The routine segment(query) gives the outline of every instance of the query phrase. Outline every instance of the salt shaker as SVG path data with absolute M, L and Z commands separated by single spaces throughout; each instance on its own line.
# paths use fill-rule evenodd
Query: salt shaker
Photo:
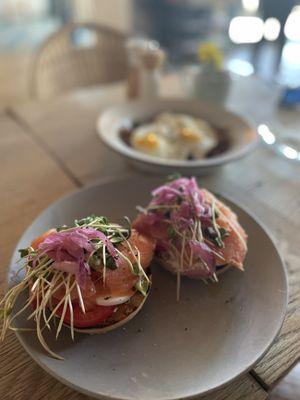
M 140 95 L 141 98 L 154 98 L 159 96 L 161 73 L 162 66 L 165 60 L 165 52 L 157 46 L 153 46 L 150 42 L 148 47 L 142 51 L 142 66 L 140 74 L 140 88 L 141 86 Z
M 159 84 L 161 71 L 161 67 L 165 59 L 165 53 L 159 48 L 159 44 L 155 41 L 141 38 L 130 38 L 126 43 L 129 65 L 129 70 L 127 90 L 127 96 L 131 99 L 151 97 L 156 97 L 159 92 Z

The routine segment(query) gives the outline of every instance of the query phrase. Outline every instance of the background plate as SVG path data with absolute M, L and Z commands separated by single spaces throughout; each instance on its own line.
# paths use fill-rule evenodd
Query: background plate
M 181 298 L 180 304 L 176 302 L 176 282 L 175 277 L 153 265 L 153 288 L 143 310 L 123 328 L 103 335 L 91 335 L 77 334 L 73 344 L 68 329 L 63 329 L 59 341 L 55 342 L 50 332 L 46 337 L 53 349 L 64 357 L 64 362 L 53 359 L 44 353 L 34 334 L 18 333 L 18 338 L 31 356 L 48 372 L 66 384 L 87 394 L 100 398 L 157 400 L 183 398 L 208 392 L 226 383 L 246 371 L 264 354 L 275 338 L 282 324 L 287 304 L 287 284 L 283 264 L 273 243 L 265 231 L 254 218 L 241 208 L 227 201 L 234 211 L 238 213 L 240 221 L 249 236 L 249 250 L 245 265 L 245 273 L 233 270 L 221 276 L 219 284 L 206 285 L 198 281 L 182 279 Z M 145 205 L 149 200 L 149 191 L 162 182 L 156 179 L 139 179 L 108 182 L 84 189 L 54 204 L 43 212 L 24 233 L 16 248 L 26 247 L 34 237 L 51 227 L 71 223 L 74 218 L 79 218 L 92 214 L 105 215 L 118 222 L 124 214 L 134 218 L 136 204 Z M 16 250 L 11 261 L 10 273 L 17 269 L 16 262 L 18 255 Z M 29 325 L 23 318 L 18 318 L 17 326 Z
M 179 172 L 185 175 L 199 175 L 211 172 L 223 164 L 239 159 L 255 148 L 258 142 L 258 135 L 255 128 L 243 117 L 239 116 L 224 108 L 215 104 L 211 104 L 191 99 L 168 99 L 164 98 L 153 101 L 145 99 L 110 107 L 102 112 L 97 121 L 97 131 L 99 136 L 107 146 L 125 158 L 133 165 L 142 170 L 164 175 L 174 172 Z M 168 112 L 183 113 L 201 118 L 213 126 L 217 127 L 225 131 L 230 141 L 230 145 L 227 150 L 213 157 L 195 160 L 174 160 L 156 157 L 141 152 L 127 145 L 121 137 L 120 130 L 125 126 L 132 123 L 143 123 L 152 119 L 156 115 L 163 112 Z

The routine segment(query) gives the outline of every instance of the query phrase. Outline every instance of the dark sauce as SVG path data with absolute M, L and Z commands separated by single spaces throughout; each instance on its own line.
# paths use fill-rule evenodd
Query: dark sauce
M 218 139 L 218 141 L 217 145 L 213 148 L 206 154 L 205 158 L 212 158 L 226 152 L 230 149 L 231 145 L 231 143 L 228 132 L 226 129 L 217 127 L 213 127 Z
M 135 126 L 130 127 L 132 128 L 124 127 L 123 126 L 120 130 L 120 136 L 123 141 L 124 142 L 130 147 L 132 147 L 130 141 L 131 134 Z
M 216 146 L 209 151 L 204 158 L 212 158 L 217 156 L 228 151 L 231 146 L 231 142 L 228 131 L 227 129 L 218 127 L 211 124 L 210 125 L 216 134 L 218 142 Z M 130 138 L 132 133 L 134 129 L 140 125 L 150 123 L 154 120 L 155 116 L 142 122 L 135 122 L 130 125 L 126 124 L 126 126 L 121 127 L 120 132 L 120 136 L 124 143 L 130 147 L 132 147 L 130 142 Z M 196 160 L 191 153 L 187 156 L 187 160 L 192 161 Z

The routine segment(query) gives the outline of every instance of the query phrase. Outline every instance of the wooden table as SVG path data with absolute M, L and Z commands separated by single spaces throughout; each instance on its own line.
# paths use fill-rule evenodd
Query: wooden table
M 5 285 L 6 267 L 15 244 L 22 232 L 35 216 L 53 201 L 67 193 L 104 177 L 126 174 L 136 174 L 121 158 L 103 147 L 96 135 L 95 120 L 100 110 L 107 105 L 125 100 L 124 84 L 116 84 L 72 93 L 46 102 L 30 103 L 10 108 L 0 115 L 0 156 L 1 168 L 0 192 L 1 204 L 0 223 L 1 263 L 0 276 L 1 290 Z M 286 263 L 289 275 L 290 294 L 288 312 L 281 333 L 273 346 L 253 370 L 212 394 L 202 398 L 206 400 L 242 399 L 257 400 L 266 399 L 271 388 L 281 379 L 300 357 L 300 269 L 299 258 L 300 167 L 279 157 L 261 144 L 250 156 L 223 168 L 216 174 L 202 179 L 203 184 L 233 197 L 257 215 L 273 235 Z M 9 334 L 0 351 L 0 398 L 4 400 L 73 399 L 88 399 L 83 395 L 75 392 L 54 379 L 37 366 L 24 351 L 13 334 Z M 261 121 L 270 113 L 273 106 L 269 90 L 265 89 L 266 103 L 255 101 L 254 83 L 245 79 L 234 83 L 227 106 L 241 113 L 245 113 L 257 122 Z M 164 80 L 164 94 L 176 95 L 180 92 L 178 81 L 171 77 Z

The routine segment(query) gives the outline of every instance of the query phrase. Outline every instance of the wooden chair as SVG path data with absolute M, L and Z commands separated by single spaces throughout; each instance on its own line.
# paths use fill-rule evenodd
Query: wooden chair
M 70 23 L 49 38 L 40 49 L 34 61 L 31 82 L 31 93 L 32 97 L 40 99 L 47 98 L 75 88 L 123 80 L 127 75 L 127 62 L 125 48 L 126 35 L 114 29 L 102 26 L 95 23 Z

